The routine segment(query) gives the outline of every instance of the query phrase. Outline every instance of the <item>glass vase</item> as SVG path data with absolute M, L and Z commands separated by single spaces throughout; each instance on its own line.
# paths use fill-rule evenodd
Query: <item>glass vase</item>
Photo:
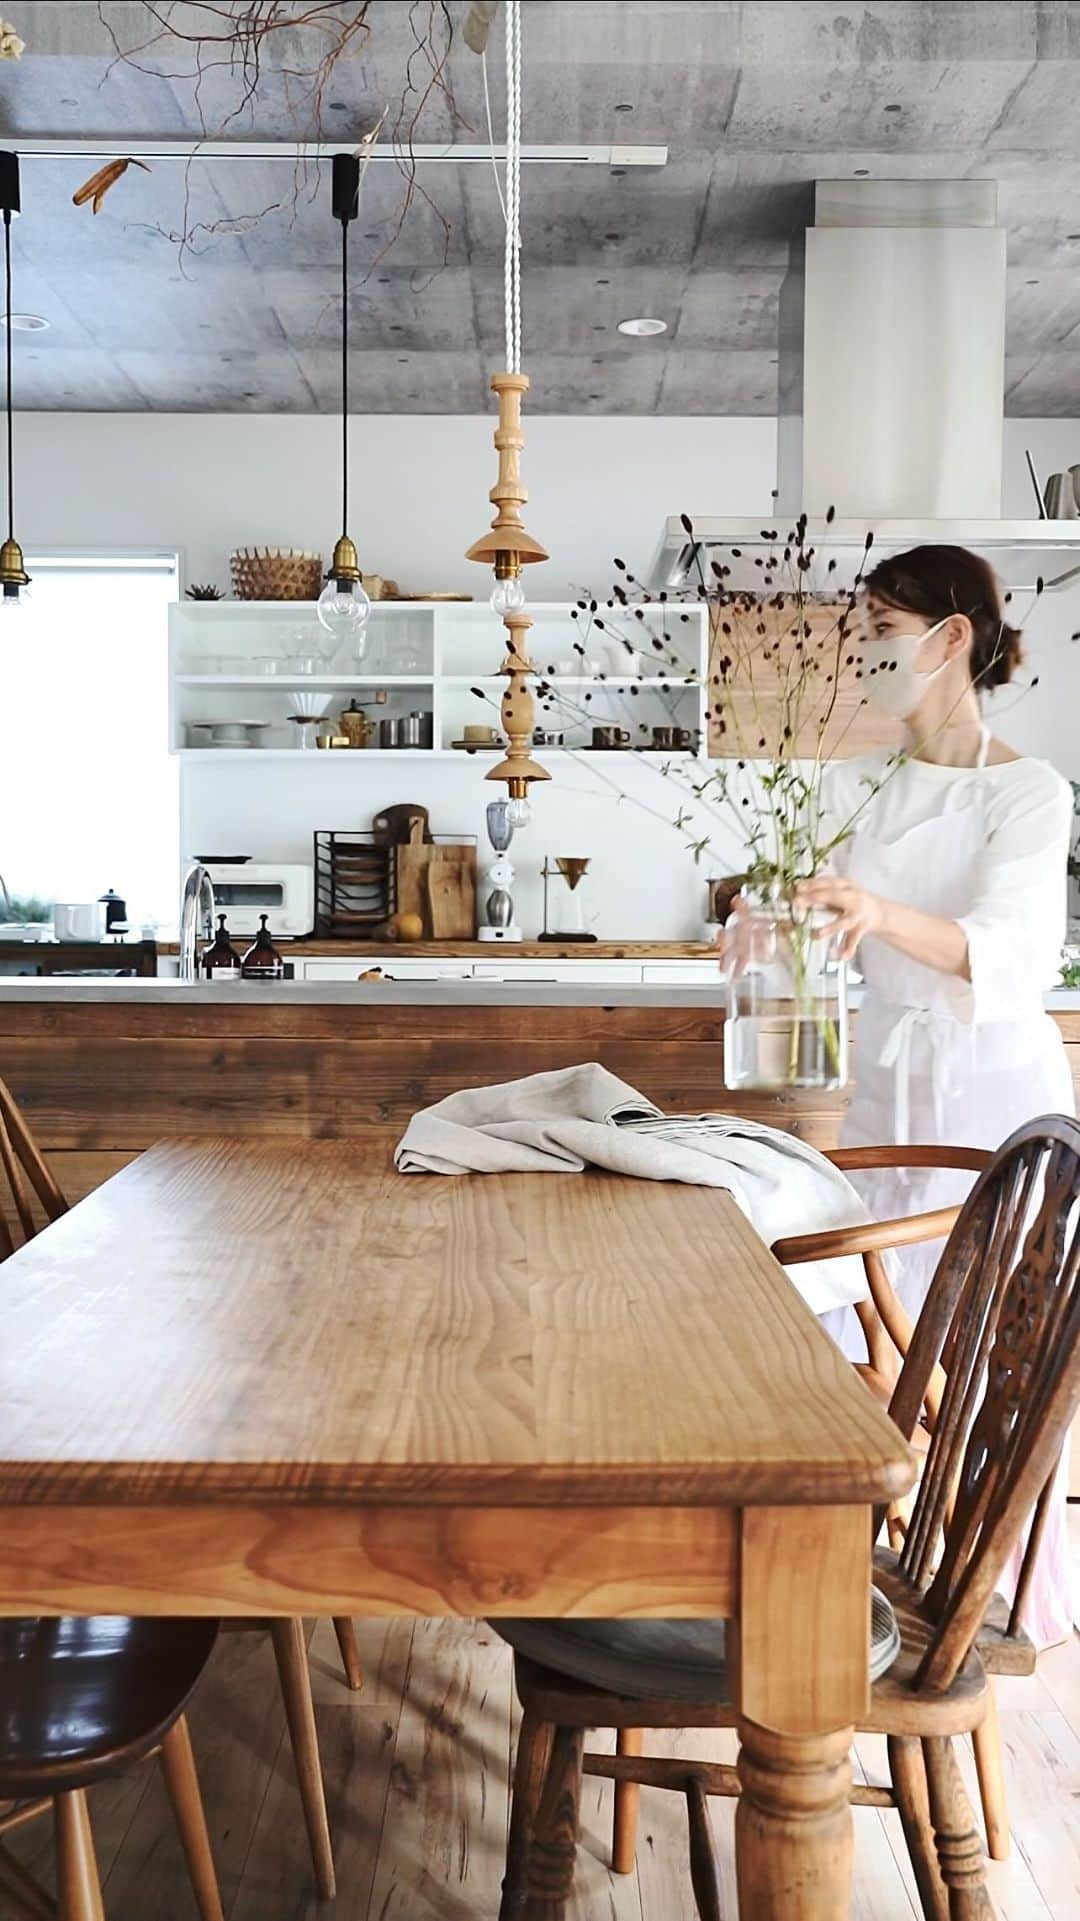
M 833 939 L 821 931 L 833 916 L 821 909 L 808 914 L 784 901 L 752 904 L 727 926 L 730 937 L 724 1043 L 725 1083 L 730 1090 L 838 1089 L 846 1085 L 848 1069 L 847 968 L 835 955 Z

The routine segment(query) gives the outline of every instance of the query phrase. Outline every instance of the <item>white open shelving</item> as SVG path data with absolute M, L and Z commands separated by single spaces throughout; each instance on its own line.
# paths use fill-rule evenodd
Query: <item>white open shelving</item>
M 499 748 L 466 750 L 452 746 L 470 722 L 498 727 L 504 630 L 486 602 L 380 602 L 372 607 L 363 662 L 325 656 L 329 640 L 318 623 L 314 603 L 180 602 L 170 610 L 170 747 L 185 762 L 290 760 L 307 765 L 358 761 L 471 759 L 474 763 Z M 545 741 L 540 751 L 546 759 L 577 751 L 604 758 L 627 750 L 592 748 L 593 726 L 615 726 L 629 733 L 628 747 L 669 756 L 677 750 L 652 744 L 653 727 L 678 727 L 691 737 L 690 757 L 705 756 L 708 640 L 706 608 L 647 604 L 640 613 L 602 605 L 594 615 L 574 603 L 542 603 L 528 608 L 535 622 L 528 642 L 536 666 L 537 727 L 564 735 L 563 749 Z M 383 690 L 387 700 L 371 710 L 377 733 L 379 720 L 418 712 L 431 718 L 431 746 L 327 753 L 290 745 L 295 695 L 325 695 L 331 718 L 353 697 Z M 215 721 L 265 722 L 259 747 L 190 746 L 189 729 Z

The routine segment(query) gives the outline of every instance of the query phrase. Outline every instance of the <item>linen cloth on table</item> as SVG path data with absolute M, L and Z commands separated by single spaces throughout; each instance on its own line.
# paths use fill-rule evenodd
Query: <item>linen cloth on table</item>
M 491 1086 L 461 1090 L 413 1116 L 395 1151 L 395 1165 L 402 1174 L 432 1173 L 581 1172 L 590 1166 L 633 1177 L 711 1186 L 727 1190 L 767 1245 L 786 1236 L 864 1224 L 870 1218 L 852 1183 L 819 1152 L 792 1135 L 731 1114 L 669 1115 L 595 1061 Z M 788 1269 L 790 1279 L 813 1312 L 819 1315 L 866 1298 L 868 1289 L 861 1258 L 847 1255 Z

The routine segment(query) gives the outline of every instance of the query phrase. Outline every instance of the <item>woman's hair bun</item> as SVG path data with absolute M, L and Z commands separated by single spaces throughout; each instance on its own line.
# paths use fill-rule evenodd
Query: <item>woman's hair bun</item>
M 972 678 L 978 687 L 990 690 L 1008 683 L 1023 661 L 1022 635 L 1020 630 L 1005 623 L 986 621 L 987 633 L 984 639 L 980 630 L 982 624 L 973 620 Z
M 1004 622 L 999 584 L 987 560 L 961 547 L 946 544 L 921 546 L 881 560 L 864 578 L 867 591 L 882 601 L 934 623 L 958 612 L 967 616 L 972 626 L 970 669 L 973 684 L 982 691 L 1007 684 L 1023 659 L 1021 631 Z

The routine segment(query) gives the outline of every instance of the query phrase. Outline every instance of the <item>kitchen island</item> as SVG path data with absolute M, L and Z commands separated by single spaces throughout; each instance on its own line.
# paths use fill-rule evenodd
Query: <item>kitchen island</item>
M 731 1095 L 723 1080 L 723 1008 L 719 981 L 676 984 L 545 982 L 332 980 L 219 986 L 164 980 L 0 979 L 0 1074 L 10 1085 L 70 1199 L 76 1200 L 159 1138 L 230 1136 L 357 1138 L 404 1126 L 412 1113 L 463 1086 L 506 1080 L 595 1058 L 668 1111 L 728 1109 L 789 1129 L 821 1147 L 836 1141 L 845 1095 L 803 1091 Z M 1080 993 L 1058 992 L 1046 998 L 1070 1051 L 1074 1080 L 1080 1090 Z

